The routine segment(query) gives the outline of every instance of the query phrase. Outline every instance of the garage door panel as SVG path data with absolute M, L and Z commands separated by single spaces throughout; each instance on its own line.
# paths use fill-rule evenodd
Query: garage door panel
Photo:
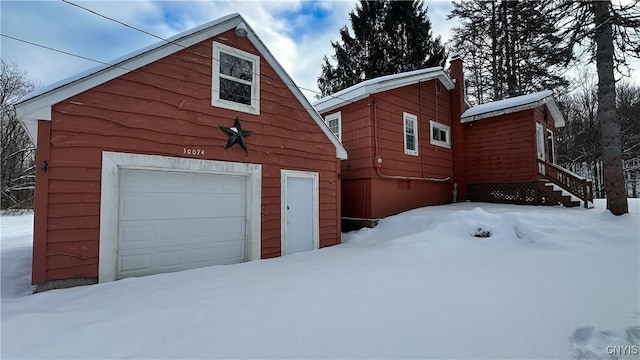
M 244 216 L 246 210 L 245 205 L 246 200 L 244 194 L 187 194 L 133 193 L 131 194 L 126 194 L 120 204 L 120 216 L 121 220 L 166 219 L 181 219 L 215 217 L 228 216 Z
M 188 250 L 183 247 L 175 247 L 171 248 L 157 249 L 158 257 L 158 268 L 163 270 L 167 270 L 172 269 L 177 267 L 179 268 L 184 266 L 188 264 L 187 257 L 185 253 Z
M 140 276 L 221 264 L 231 264 L 245 261 L 246 243 L 246 211 L 245 180 L 244 176 L 231 176 L 212 174 L 176 173 L 152 171 L 126 170 L 121 172 L 120 185 L 117 257 L 118 261 L 116 277 Z
M 169 172 L 130 170 L 123 173 L 120 178 L 120 192 L 126 192 L 147 193 L 151 192 L 170 193 L 195 193 L 200 194 L 204 193 L 219 194 L 245 194 L 245 184 L 244 177 L 232 175 L 216 175 L 191 173 Z
M 245 194 L 245 184 L 244 177 L 238 176 L 222 175 L 218 175 L 216 181 L 216 187 L 212 189 L 210 185 L 211 182 L 210 175 L 205 175 L 195 174 L 192 179 L 191 186 L 194 191 L 201 190 L 208 193 L 237 194 Z
M 120 277 L 148 275 L 157 273 L 182 270 L 214 265 L 234 264 L 245 260 L 244 253 L 244 241 L 239 240 L 217 243 L 211 246 L 211 243 L 195 244 L 190 244 L 186 246 L 176 246 L 145 248 L 139 248 L 119 251 L 119 271 Z
M 218 260 L 221 264 L 231 264 L 243 261 L 243 257 L 244 251 L 243 244 L 238 242 L 230 242 L 222 243 L 218 250 L 219 257 Z
M 180 220 L 167 220 L 121 221 L 119 235 L 119 249 L 147 248 L 158 246 L 169 246 L 177 243 L 186 244 L 209 243 L 213 237 L 217 241 L 244 241 L 246 236 L 245 217 L 229 218 L 192 219 Z
M 148 271 L 152 266 L 152 255 L 147 252 L 133 252 L 119 256 L 119 260 L 118 269 L 120 274 L 125 274 L 133 272 Z

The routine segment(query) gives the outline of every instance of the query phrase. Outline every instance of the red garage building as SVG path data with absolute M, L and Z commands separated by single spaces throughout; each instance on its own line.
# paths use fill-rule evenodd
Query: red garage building
M 15 106 L 37 147 L 33 272 L 33 283 L 44 289 L 221 264 L 268 258 L 340 243 L 340 159 L 346 159 L 346 151 L 280 65 L 240 15 L 234 14 L 204 25 L 100 67 L 29 94 Z

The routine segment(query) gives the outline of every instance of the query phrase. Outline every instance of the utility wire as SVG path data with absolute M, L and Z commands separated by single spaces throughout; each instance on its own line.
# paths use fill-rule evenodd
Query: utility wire
M 101 14 L 96 11 L 72 2 L 67 0 L 60 0 L 67 4 L 71 5 L 95 15 L 114 22 L 124 26 L 128 28 L 145 34 L 153 37 L 162 41 L 182 47 L 183 49 L 187 49 L 191 52 L 197 55 L 220 62 L 220 60 L 206 54 L 194 51 L 183 45 L 154 34 L 123 22 L 108 16 Z M 320 92 L 293 84 L 288 83 L 283 80 L 285 79 L 279 79 L 287 85 L 296 87 L 302 90 L 308 91 L 322 96 L 323 94 Z M 331 95 L 327 96 L 334 98 L 350 103 L 355 103 L 352 101 L 337 96 Z M 266 76 L 272 80 L 278 80 L 267 75 L 261 74 L 257 74 L 252 72 L 252 75 L 262 76 Z
M 131 69 L 118 64 L 114 64 L 74 53 L 49 46 L 26 40 L 9 35 L 0 33 L 0 36 L 19 42 L 51 51 L 93 62 L 112 67 L 120 68 L 129 72 L 135 71 L 144 72 L 155 75 L 159 75 L 167 77 L 172 77 L 165 74 L 152 72 L 145 68 Z M 115 22 L 129 28 L 140 32 L 161 40 L 168 43 L 176 45 L 188 50 L 193 53 L 211 60 L 220 62 L 220 60 L 204 54 L 194 51 L 183 45 L 129 25 L 125 23 L 101 14 L 92 10 L 65 0 L 60 0 L 65 3 L 80 8 L 93 14 Z M 252 73 L 253 75 L 260 76 L 264 76 L 273 80 L 279 80 L 287 85 L 296 87 L 302 90 L 317 94 L 322 95 L 320 92 L 293 84 L 287 82 L 283 79 L 275 79 L 272 77 L 265 74 L 260 74 Z M 332 95 L 328 95 L 328 96 L 350 103 L 356 103 L 353 101 Z
M 110 66 L 116 66 L 124 69 L 130 71 L 133 69 L 127 69 L 121 66 L 119 66 L 98 60 L 84 56 L 72 53 L 62 50 L 29 41 L 4 34 L 0 33 L 0 36 L 8 38 L 13 40 L 31 45 L 67 55 L 98 63 Z
M 99 13 L 86 7 L 80 5 L 67 0 L 60 0 L 63 2 L 70 5 L 77 7 L 90 13 L 103 18 L 117 23 L 131 29 L 148 35 L 165 42 L 176 45 L 183 48 L 183 49 L 187 49 L 187 47 L 183 45 L 178 43 L 159 36 L 139 28 L 135 27 L 113 18 Z M 208 57 L 208 55 L 197 52 L 191 50 L 191 52 L 199 56 Z

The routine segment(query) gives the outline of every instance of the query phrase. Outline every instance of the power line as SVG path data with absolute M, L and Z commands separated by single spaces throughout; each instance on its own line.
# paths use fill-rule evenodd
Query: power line
M 0 36 L 16 41 L 55 52 L 112 67 L 120 68 L 129 72 L 136 71 L 149 73 L 150 74 L 163 76 L 172 78 L 168 75 L 163 73 L 156 73 L 144 68 L 132 69 L 120 65 L 107 62 L 74 53 L 38 43 L 8 35 L 0 33 Z M 194 51 L 183 45 L 148 32 L 112 18 L 102 15 L 92 10 L 65 0 L 60 0 L 68 4 L 72 5 L 96 15 L 117 23 L 129 28 L 161 40 L 168 43 L 176 45 L 188 50 L 193 53 L 211 60 L 220 62 L 220 60 L 204 54 Z M 273 80 L 279 80 L 287 85 L 296 87 L 296 88 L 317 94 L 322 95 L 320 92 L 293 84 L 289 83 L 283 79 L 275 79 L 272 77 L 265 74 L 257 74 L 252 72 L 253 75 L 259 76 L 264 76 Z M 350 103 L 354 103 L 353 101 L 341 98 L 333 95 L 328 96 Z
M 124 26 L 128 28 L 145 34 L 153 37 L 162 41 L 182 47 L 183 49 L 187 49 L 191 52 L 197 55 L 216 61 L 220 62 L 220 60 L 216 59 L 209 55 L 194 51 L 183 45 L 154 34 L 123 22 L 113 18 L 100 13 L 96 11 L 83 6 L 77 4 L 67 0 L 60 0 L 67 4 L 71 5 L 95 15 L 100 17 L 114 22 Z M 319 95 L 323 95 L 322 93 L 317 91 L 299 86 L 295 84 L 287 83 L 284 79 L 279 79 L 287 85 L 296 87 L 302 90 L 308 91 Z M 328 96 L 350 103 L 354 103 L 353 101 L 341 98 L 337 96 L 332 95 L 328 95 Z M 262 74 L 258 74 L 251 72 L 252 75 L 261 76 L 265 76 L 273 80 L 277 80 L 269 76 Z
M 176 45 L 185 49 L 189 49 L 183 45 L 167 39 L 159 36 L 152 33 L 139 28 L 135 27 L 123 22 L 108 16 L 99 13 L 86 7 L 80 5 L 67 0 L 60 0 L 63 2 L 70 5 L 74 6 L 91 13 L 95 15 L 103 18 L 117 23 L 131 29 L 148 35 L 165 42 Z M 191 50 L 191 52 L 199 56 L 208 57 L 208 55 L 197 52 Z
M 54 48 L 44 45 L 36 43 L 4 34 L 0 33 L 0 36 L 8 38 L 13 40 L 31 45 L 67 55 L 98 63 L 110 66 L 117 66 L 129 71 L 134 71 L 131 69 L 127 69 L 123 67 L 112 64 L 91 58 L 84 56 L 72 53 L 62 50 Z

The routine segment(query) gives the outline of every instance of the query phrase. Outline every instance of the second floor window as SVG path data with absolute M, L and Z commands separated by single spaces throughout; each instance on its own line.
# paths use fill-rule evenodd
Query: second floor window
M 341 112 L 337 112 L 326 116 L 325 118 L 325 122 L 336 137 L 337 139 L 341 141 Z
M 214 106 L 255 114 L 259 114 L 259 100 L 260 95 L 259 84 L 259 57 L 255 55 L 215 42 L 213 43 L 212 100 L 212 105 Z

